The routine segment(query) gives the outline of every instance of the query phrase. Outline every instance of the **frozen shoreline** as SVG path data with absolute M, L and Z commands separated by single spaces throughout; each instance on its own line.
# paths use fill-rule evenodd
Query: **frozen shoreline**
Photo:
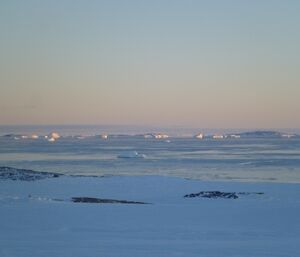
M 76 177 L 64 176 L 33 181 L 0 180 L 0 205 L 1 209 L 0 232 L 0 256 L 6 257 L 49 256 L 117 256 L 196 256 L 215 257 L 219 256 L 260 257 L 296 257 L 300 255 L 300 248 L 298 243 L 300 239 L 300 201 L 299 197 L 300 189 L 299 184 L 267 183 L 213 182 L 191 180 L 171 177 L 147 176 Z M 183 198 L 187 194 L 216 190 L 224 192 L 264 192 L 260 195 L 242 195 L 237 199 Z M 73 197 L 91 197 L 153 203 L 149 205 L 76 203 L 67 200 Z M 53 199 L 62 199 L 65 201 L 53 201 Z

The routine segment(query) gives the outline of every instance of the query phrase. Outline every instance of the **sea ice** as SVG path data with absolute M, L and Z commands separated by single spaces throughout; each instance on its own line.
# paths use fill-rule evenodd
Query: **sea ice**
M 146 155 L 138 153 L 139 152 L 133 151 L 129 151 L 131 152 L 126 152 L 119 155 L 118 154 L 118 158 L 145 158 L 146 156 Z
M 208 182 L 178 178 L 153 176 L 76 177 L 62 176 L 55 179 L 48 179 L 29 181 L 0 180 L 0 257 L 7 257 L 62 257 L 102 256 L 109 257 L 130 257 L 134 256 L 157 257 L 177 256 L 188 257 L 290 257 L 300 257 L 300 222 L 299 218 L 300 208 L 300 188 L 298 184 L 226 182 Z M 262 192 L 265 194 L 251 194 L 235 199 L 187 198 L 183 196 L 199 191 L 208 192 L 214 191 L 227 192 Z M 92 200 L 91 203 L 75 203 L 69 200 L 79 196 L 75 199 Z M 99 199 L 124 199 L 123 204 L 106 200 L 104 205 Z M 153 203 L 151 204 L 126 204 L 134 202 Z M 61 202 L 50 199 L 62 199 Z

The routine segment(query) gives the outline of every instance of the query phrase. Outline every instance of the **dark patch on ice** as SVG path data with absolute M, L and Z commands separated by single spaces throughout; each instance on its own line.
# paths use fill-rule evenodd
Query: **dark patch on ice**
M 265 193 L 261 192 L 240 192 L 237 194 L 242 195 L 262 195 Z
M 259 195 L 265 194 L 261 192 L 230 192 L 212 191 L 202 191 L 198 193 L 196 193 L 188 194 L 183 197 L 186 198 L 193 198 L 198 197 L 209 198 L 218 199 L 216 198 L 231 199 L 238 199 L 239 197 L 239 195 L 248 195 L 252 194 Z
M 198 193 L 196 193 L 188 194 L 183 197 L 188 198 L 193 198 L 197 197 L 210 198 L 222 198 L 233 199 L 237 199 L 238 197 L 239 196 L 235 193 L 233 192 L 229 192 L 211 191 L 202 191 Z
M 99 198 L 85 197 L 73 197 L 71 200 L 72 202 L 77 203 L 90 203 L 107 204 L 148 204 L 150 203 L 135 201 L 120 200 L 110 199 L 103 199 Z
M 21 137 L 21 135 L 19 134 L 6 134 L 1 137 L 8 138 Z
M 0 167 L 0 179 L 18 181 L 16 180 L 23 181 L 32 181 L 44 179 L 49 178 L 56 178 L 60 176 L 62 176 L 62 174 L 46 172 L 41 172 L 30 170 L 24 169 L 20 169 L 9 167 Z

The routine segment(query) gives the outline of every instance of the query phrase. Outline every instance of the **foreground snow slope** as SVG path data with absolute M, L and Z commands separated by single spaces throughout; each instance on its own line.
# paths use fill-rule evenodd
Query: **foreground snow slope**
M 95 256 L 114 257 L 172 256 L 239 257 L 300 257 L 300 184 L 207 182 L 155 176 L 139 176 L 137 177 L 63 177 L 32 181 L 22 181 L 0 180 L 0 257 L 74 257 L 78 256 L 91 257 Z M 263 195 L 243 195 L 236 199 L 183 198 L 184 195 L 207 190 L 218 190 L 226 192 L 263 192 Z M 93 197 L 153 203 L 144 205 L 74 203 L 69 200 L 73 197 Z M 59 199 L 64 201 L 52 200 Z

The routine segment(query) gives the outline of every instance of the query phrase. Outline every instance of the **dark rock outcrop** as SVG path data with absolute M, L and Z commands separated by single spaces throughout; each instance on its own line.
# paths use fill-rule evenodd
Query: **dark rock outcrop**
M 202 191 L 198 193 L 196 193 L 188 194 L 183 197 L 186 198 L 193 198 L 198 197 L 207 198 L 218 199 L 216 198 L 231 199 L 238 199 L 240 195 L 261 195 L 265 193 L 259 192 L 230 192 L 212 191 Z
M 9 167 L 0 167 L 0 179 L 7 180 L 12 180 L 17 181 L 15 180 L 26 181 L 32 181 L 49 178 L 56 178 L 60 176 L 61 176 L 61 174 L 55 173 L 45 172 L 41 172 L 30 170 L 24 169 L 20 169 Z
M 119 200 L 111 199 L 103 199 L 99 198 L 85 197 L 73 197 L 71 200 L 72 202 L 77 203 L 89 203 L 106 204 L 148 204 L 148 203 L 136 201 Z
M 196 193 L 188 194 L 183 197 L 188 198 L 200 197 L 207 198 L 220 198 L 233 199 L 237 199 L 238 197 L 239 196 L 235 193 L 233 192 L 229 192 L 211 191 L 202 191 L 198 193 Z
M 280 132 L 274 131 L 250 131 L 248 132 L 240 133 L 241 136 L 246 137 L 271 137 L 276 138 L 281 137 L 282 134 Z

